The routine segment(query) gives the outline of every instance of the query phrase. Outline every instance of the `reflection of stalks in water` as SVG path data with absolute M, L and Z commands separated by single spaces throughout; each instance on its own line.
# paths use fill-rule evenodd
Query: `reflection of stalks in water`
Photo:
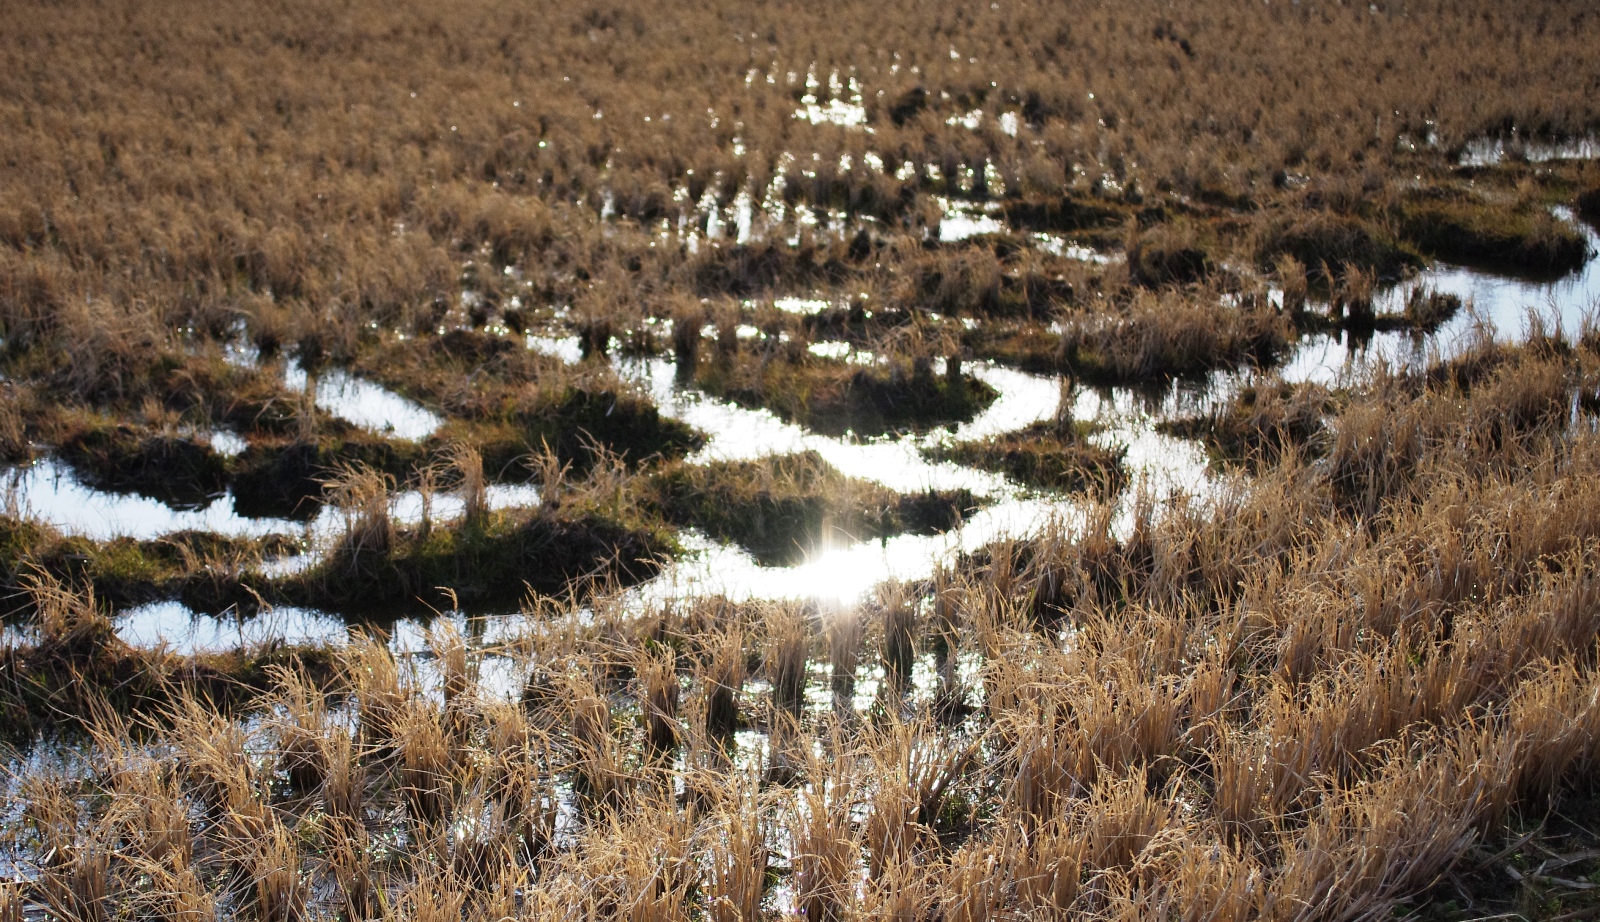
M 704 306 L 697 301 L 687 298 L 672 311 L 672 340 L 677 376 L 681 381 L 692 378 L 697 364 L 703 329 L 706 322 L 706 312 Z
M 271 675 L 279 690 L 276 703 L 283 716 L 277 721 L 279 758 L 278 766 L 301 792 L 313 791 L 324 782 L 328 772 L 325 742 L 334 730 L 330 725 L 323 695 L 297 672 L 274 665 Z
M 765 670 L 772 687 L 774 719 L 786 714 L 792 720 L 800 719 L 805 684 L 808 640 L 806 618 L 796 606 L 780 603 L 770 607 L 767 612 L 768 639 Z
M 322 740 L 323 760 L 328 768 L 322 786 L 322 803 L 324 811 L 331 816 L 359 820 L 362 816 L 367 778 L 365 763 L 361 759 L 360 749 L 350 735 L 342 728 L 335 728 Z
M 1374 323 L 1373 295 L 1378 283 L 1375 271 L 1347 265 L 1340 274 L 1337 290 L 1337 300 L 1342 304 L 1344 318 L 1354 329 L 1369 329 Z
M 605 696 L 592 678 L 586 675 L 570 677 L 570 731 L 578 762 L 578 777 L 580 792 L 588 804 L 597 807 L 614 807 L 620 803 L 626 791 L 624 754 L 611 730 L 611 709 Z
M 419 466 L 414 477 L 415 488 L 420 498 L 420 521 L 418 525 L 418 537 L 425 540 L 431 535 L 433 524 L 433 503 L 441 485 L 441 471 L 436 463 L 430 463 Z
M 0 885 L 0 922 L 24 922 L 25 903 L 23 885 L 21 881 L 2 881 Z
M 298 440 L 304 443 L 311 443 L 315 440 L 318 428 L 318 410 L 316 404 L 316 395 L 319 375 L 309 369 L 306 374 L 304 391 L 299 395 L 294 408 L 294 418 Z
M 731 362 L 738 351 L 738 328 L 743 320 L 738 302 L 728 299 L 722 299 L 713 304 L 708 312 L 715 329 L 715 340 L 717 359 L 723 362 Z
M 1284 311 L 1292 316 L 1304 311 L 1308 295 L 1309 283 L 1305 266 L 1291 255 L 1285 254 L 1278 257 L 1274 269 L 1283 291 Z
M 395 737 L 395 729 L 406 695 L 401 686 L 399 669 L 386 644 L 379 638 L 363 630 L 355 630 L 345 650 L 343 667 L 353 686 L 361 738 L 364 744 L 384 750 L 391 746 Z
M 434 655 L 439 675 L 442 693 L 447 708 L 453 708 L 470 698 L 470 693 L 477 685 L 482 661 L 476 656 L 469 655 L 467 643 L 453 623 L 441 616 L 425 629 L 425 641 Z
M 958 590 L 951 585 L 951 575 L 945 568 L 941 567 L 935 571 L 933 580 L 932 617 L 931 631 L 939 682 L 939 691 L 941 698 L 948 698 L 954 695 L 957 689 L 956 665 L 961 642 L 958 609 Z
M 447 815 L 454 802 L 454 763 L 452 743 L 437 706 L 418 698 L 408 698 L 401 707 L 395 727 L 395 746 L 399 754 L 399 779 L 411 817 L 421 832 L 432 830 Z

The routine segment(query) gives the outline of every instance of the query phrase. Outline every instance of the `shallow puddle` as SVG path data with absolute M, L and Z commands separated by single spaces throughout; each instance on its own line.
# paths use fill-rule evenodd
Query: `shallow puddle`
M 313 390 L 313 399 L 318 407 L 373 433 L 411 441 L 422 440 L 432 435 L 443 423 L 442 417 L 432 411 L 385 388 L 336 368 L 323 370 L 313 377 L 297 364 L 286 365 L 284 383 L 291 390 L 302 392 L 309 387 Z
M 709 441 L 689 462 L 747 459 L 812 449 L 846 475 L 878 483 L 900 492 L 967 489 L 991 502 L 955 530 L 937 535 L 900 535 L 881 540 L 819 546 L 799 566 L 763 567 L 744 549 L 718 543 L 691 529 L 679 534 L 686 553 L 651 580 L 629 591 L 628 606 L 635 609 L 700 596 L 722 595 L 732 599 L 807 599 L 844 604 L 858 601 L 887 579 L 927 579 L 938 565 L 1000 539 L 1027 536 L 1050 526 L 1075 531 L 1084 519 L 1082 499 L 1024 488 L 999 474 L 925 458 L 921 449 L 938 440 L 983 438 L 1010 432 L 1055 415 L 1061 396 L 1060 379 L 980 364 L 969 369 L 1001 394 L 979 417 L 950 431 L 868 441 L 825 437 L 784 422 L 765 410 L 752 410 L 706 396 L 677 384 L 671 360 L 643 358 L 618 364 L 622 373 L 642 386 L 667 414 L 706 431 Z M 1132 392 L 1078 392 L 1073 415 L 1099 421 L 1096 441 L 1128 445 L 1130 471 L 1160 495 L 1171 489 L 1195 490 L 1208 479 L 1205 455 L 1195 444 L 1159 435 L 1153 428 L 1160 415 Z M 177 603 L 165 603 L 130 612 L 118 632 L 143 644 L 160 639 L 182 652 L 237 641 L 239 628 L 233 619 L 193 614 Z M 295 609 L 275 616 L 295 638 L 340 640 L 344 623 L 338 616 Z M 424 649 L 421 622 L 403 620 L 392 626 L 397 651 Z M 393 508 L 398 521 L 411 521 L 420 516 L 420 497 L 401 495 Z M 501 487 L 491 503 L 537 502 L 536 492 Z M 326 537 L 337 525 L 325 512 L 314 529 Z M 449 516 L 453 497 L 435 499 L 435 516 Z M 315 562 L 308 554 L 297 565 Z
M 1028 489 L 999 474 L 926 458 L 924 449 L 937 443 L 999 436 L 1054 417 L 1062 396 L 1061 379 L 983 363 L 969 365 L 969 372 L 998 391 L 999 397 L 971 422 L 926 433 L 867 440 L 822 436 L 763 411 L 712 398 L 680 383 L 669 358 L 619 359 L 618 372 L 644 390 L 665 414 L 707 433 L 707 442 L 689 463 L 748 459 L 813 450 L 842 473 L 902 492 L 967 489 L 987 503 L 953 532 L 818 546 L 796 567 L 762 567 L 746 552 L 688 529 L 679 536 L 687 553 L 627 595 L 633 609 L 707 594 L 739 599 L 808 599 L 844 605 L 858 601 L 887 579 L 927 579 L 940 564 L 997 540 L 1024 537 L 1048 527 L 1077 531 L 1087 513 L 1084 498 Z M 1600 261 L 1591 260 L 1581 271 L 1553 282 L 1527 282 L 1441 264 L 1379 297 L 1378 310 L 1397 313 L 1416 287 L 1459 295 L 1469 307 L 1430 337 L 1383 333 L 1361 344 L 1329 337 L 1308 337 L 1282 371 L 1287 380 L 1345 381 L 1379 361 L 1409 365 L 1453 354 L 1469 343 L 1480 325 L 1509 340 L 1526 335 L 1529 309 L 1573 333 L 1600 300 Z M 1175 491 L 1205 498 L 1227 483 L 1211 471 L 1200 443 L 1162 435 L 1155 426 L 1164 419 L 1207 412 L 1249 375 L 1222 371 L 1201 384 L 1176 384 L 1157 397 L 1122 389 L 1074 392 L 1073 418 L 1095 422 L 1095 443 L 1126 448 L 1126 467 L 1136 483 L 1117 502 L 1116 528 L 1126 530 L 1139 496 L 1161 498 Z M 169 604 L 128 613 L 122 632 L 144 643 L 157 637 L 189 649 L 238 640 L 238 623 L 193 616 L 180 606 Z M 262 636 L 338 639 L 345 627 L 338 616 L 282 609 L 258 629 Z M 160 506 L 159 517 L 139 527 L 147 535 L 182 527 L 240 529 L 223 517 L 217 526 L 204 524 L 206 513 L 175 513 Z M 528 347 L 571 361 L 579 360 L 576 338 L 528 337 Z M 495 506 L 537 504 L 535 489 L 497 487 L 490 498 Z M 421 622 L 394 624 L 396 650 L 423 649 Z M 421 519 L 421 497 L 404 493 L 395 499 L 394 516 L 401 522 Z M 334 533 L 338 521 L 325 512 L 309 529 L 316 547 Z M 80 488 L 58 492 L 57 508 L 99 504 Z M 432 515 L 443 520 L 459 513 L 453 496 L 435 497 Z M 782 307 L 803 312 L 815 303 L 797 297 Z M 308 554 L 278 566 L 302 566 L 316 559 Z M 349 395 L 352 384 L 342 383 L 328 392 Z M 261 524 L 248 521 L 242 533 L 260 533 Z M 1584 227 L 1591 246 L 1600 248 L 1600 238 Z
M 288 519 L 242 517 L 235 512 L 231 496 L 225 494 L 202 509 L 176 510 L 159 501 L 134 494 L 117 494 L 85 486 L 68 467 L 48 458 L 0 473 L 0 506 L 14 510 L 15 514 L 53 526 L 65 533 L 103 540 L 119 537 L 152 539 L 180 531 L 204 531 L 232 537 L 257 537 L 273 534 L 301 534 L 308 526 Z
M 138 646 L 165 646 L 172 652 L 185 655 L 271 642 L 343 646 L 356 624 L 336 613 L 295 606 L 268 607 L 244 617 L 231 612 L 216 614 L 197 613 L 178 601 L 162 601 L 123 609 L 113 617 L 119 637 Z M 459 611 L 445 611 L 429 618 L 405 617 L 390 622 L 366 624 L 366 628 L 381 631 L 396 656 L 429 655 L 428 628 L 449 622 L 475 649 L 494 648 L 528 636 L 530 632 L 549 626 L 518 615 L 469 616 Z
M 993 213 L 996 209 L 992 204 L 988 206 L 946 198 L 935 198 L 943 211 L 938 230 L 938 239 L 942 242 L 955 242 L 986 234 L 1000 234 L 1008 229 L 1006 224 Z
M 1502 138 L 1479 138 L 1466 143 L 1459 159 L 1459 165 L 1477 167 L 1494 166 L 1509 158 L 1532 163 L 1540 163 L 1558 160 L 1600 159 L 1600 137 L 1588 135 L 1557 142 L 1541 142 L 1514 138 L 1509 140 Z
M 1581 269 L 1553 281 L 1527 281 L 1440 263 L 1403 284 L 1379 294 L 1373 305 L 1378 312 L 1399 314 L 1412 292 L 1420 289 L 1455 295 L 1461 298 L 1464 308 L 1434 333 L 1425 336 L 1402 331 L 1379 332 L 1364 340 L 1345 334 L 1334 337 L 1318 335 L 1305 337 L 1281 371 L 1284 380 L 1332 385 L 1350 381 L 1381 363 L 1397 369 L 1424 367 L 1429 362 L 1451 358 L 1475 342 L 1481 330 L 1493 333 L 1501 341 L 1519 342 L 1529 334 L 1531 317 L 1536 315 L 1548 332 L 1558 327 L 1570 336 L 1579 332 L 1586 321 L 1600 311 L 1600 259 L 1593 254 L 1600 249 L 1600 235 L 1585 222 L 1573 222 L 1584 234 L 1592 255 Z M 1571 213 L 1557 208 L 1558 216 L 1571 221 Z
M 231 495 L 225 493 L 203 509 L 176 510 L 159 501 L 134 494 L 113 493 L 84 485 L 68 467 L 48 458 L 0 472 L 0 508 L 20 517 L 45 523 L 67 534 L 105 540 L 120 537 L 152 539 L 179 531 L 203 531 L 230 537 L 259 537 L 272 534 L 304 535 L 314 547 L 323 546 L 339 529 L 338 511 L 324 507 L 308 522 L 274 518 L 249 518 L 236 513 Z M 540 502 L 537 486 L 493 483 L 485 492 L 490 509 L 532 507 Z M 423 519 L 424 499 L 416 490 L 397 493 L 391 499 L 391 517 L 399 524 L 416 524 Z M 461 498 L 448 492 L 433 495 L 428 508 L 434 522 L 448 521 L 459 516 L 465 507 Z
M 290 644 L 342 644 L 348 639 L 349 629 L 344 620 L 328 613 L 292 607 L 281 607 L 263 610 L 248 617 L 197 614 L 176 600 L 138 606 L 124 610 L 115 617 L 116 631 L 122 639 L 136 646 L 153 647 L 165 646 L 175 653 L 184 654 L 231 649 L 274 641 Z
M 931 489 L 967 489 L 991 502 L 953 531 L 935 535 L 901 535 L 878 540 L 815 548 L 805 561 L 793 567 L 763 567 L 740 548 L 719 545 L 692 531 L 682 536 L 689 553 L 630 594 L 640 603 L 656 603 L 693 596 L 722 595 L 736 599 L 815 599 L 846 603 L 858 601 L 885 579 L 923 580 L 958 553 L 971 552 L 999 539 L 1026 536 L 1052 526 L 1074 532 L 1084 516 L 1082 499 L 1027 489 L 1000 474 L 955 464 L 928 461 L 921 449 L 938 441 L 981 439 L 1008 433 L 1056 416 L 1062 392 L 1061 379 L 978 363 L 969 370 L 1001 394 L 979 417 L 950 431 L 865 441 L 825 437 L 784 422 L 767 411 L 742 408 L 679 386 L 670 360 L 648 360 L 624 366 L 667 414 L 704 430 L 709 441 L 690 462 L 745 459 L 806 450 L 815 451 L 843 474 L 881 484 L 902 493 Z M 1161 414 L 1141 409 L 1141 400 L 1127 391 L 1077 393 L 1073 417 L 1099 421 L 1098 443 L 1127 445 L 1129 472 L 1159 496 L 1175 488 L 1192 492 L 1204 487 L 1209 476 L 1204 452 L 1196 444 L 1158 434 L 1154 427 Z

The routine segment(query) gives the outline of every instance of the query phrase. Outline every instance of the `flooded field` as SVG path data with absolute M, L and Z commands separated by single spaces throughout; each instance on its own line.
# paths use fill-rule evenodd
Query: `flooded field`
M 1086 515 L 1085 499 L 1025 486 L 997 472 L 931 459 L 931 447 L 1006 435 L 1061 416 L 1063 395 L 1070 395 L 1069 419 L 1090 425 L 1094 443 L 1122 450 L 1134 485 L 1121 496 L 1124 521 L 1134 503 L 1179 493 L 1202 499 L 1224 485 L 1200 444 L 1158 432 L 1159 422 L 1209 412 L 1253 373 L 1221 373 L 1196 382 L 1174 381 L 1162 395 L 1122 388 L 1068 388 L 1064 376 L 1032 374 L 990 362 L 970 366 L 969 373 L 994 389 L 998 397 L 970 421 L 928 432 L 869 439 L 820 435 L 764 411 L 713 398 L 684 383 L 669 358 L 620 359 L 619 371 L 666 414 L 705 434 L 705 443 L 687 462 L 740 461 L 812 450 L 844 476 L 876 483 L 903 495 L 932 490 L 968 490 L 984 504 L 952 531 L 814 546 L 796 566 L 764 566 L 738 546 L 723 545 L 691 529 L 679 535 L 684 551 L 657 576 L 629 591 L 630 604 L 641 610 L 690 599 L 797 600 L 833 605 L 858 603 L 885 582 L 926 580 L 939 568 L 998 541 L 1025 538 L 1045 530 L 1074 532 Z M 1530 322 L 1576 334 L 1600 303 L 1600 260 L 1591 259 L 1575 273 L 1550 281 L 1526 281 L 1448 265 L 1433 266 L 1376 298 L 1378 311 L 1398 313 L 1416 289 L 1459 296 L 1466 307 L 1433 333 L 1309 334 L 1293 348 L 1279 371 L 1285 381 L 1342 385 L 1356 383 L 1375 367 L 1402 369 L 1447 360 L 1486 336 L 1514 344 L 1528 334 Z M 335 510 L 325 508 L 308 521 L 240 517 L 225 494 L 202 510 L 174 510 L 154 500 L 96 490 L 77 481 L 71 472 L 47 460 L 8 473 L 6 500 L 12 507 L 72 534 L 104 539 L 119 536 L 150 539 L 178 531 L 203 531 L 232 536 L 295 535 L 306 551 L 265 564 L 269 574 L 310 566 L 338 535 Z M 262 615 L 198 612 L 174 601 L 144 606 L 117 616 L 119 633 L 135 644 L 166 644 L 181 652 L 225 649 L 240 642 L 337 640 L 345 635 L 345 618 L 302 608 L 271 609 Z M 439 416 L 372 383 L 337 370 L 318 375 L 314 394 L 318 407 L 373 432 L 411 440 L 428 438 L 441 424 Z M 537 506 L 537 487 L 498 483 L 487 488 L 489 505 L 498 509 Z M 529 335 L 528 348 L 573 363 L 582 362 L 578 340 Z M 389 498 L 390 513 L 399 524 L 422 520 L 420 495 L 401 491 Z M 446 493 L 431 500 L 431 515 L 447 521 L 460 515 L 461 499 Z M 828 302 L 794 299 L 779 308 L 813 315 Z M 286 380 L 293 391 L 307 387 L 305 374 L 293 366 Z M 1583 226 L 1591 249 L 1600 244 L 1594 230 Z
M 0 922 L 249 919 L 258 922 L 774 922 L 1217 919 L 1232 922 L 1575 922 L 1600 906 L 1600 157 L 1600 18 L 1578 0 L 1495 3 L 761 3 L 240 3 L 19 2 L 0 44 Z

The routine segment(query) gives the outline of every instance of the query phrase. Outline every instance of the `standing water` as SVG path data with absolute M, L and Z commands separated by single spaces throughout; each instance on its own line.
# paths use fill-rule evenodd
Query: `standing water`
M 946 430 L 865 440 L 825 436 L 759 411 L 710 397 L 678 382 L 671 360 L 651 358 L 619 362 L 619 370 L 652 398 L 664 413 L 706 432 L 707 442 L 689 463 L 744 459 L 813 450 L 841 473 L 903 492 L 968 489 L 986 504 L 953 532 L 818 546 L 795 567 L 764 567 L 742 549 L 717 543 L 690 529 L 680 536 L 687 553 L 628 595 L 636 606 L 708 594 L 740 599 L 802 598 L 844 603 L 860 599 L 884 580 L 925 578 L 954 555 L 1053 526 L 1072 531 L 1085 519 L 1083 499 L 1025 487 L 1000 474 L 928 458 L 925 450 L 938 444 L 1000 436 L 1056 416 L 1062 391 L 1060 378 L 976 363 L 970 373 L 995 389 L 999 397 L 973 420 Z M 1509 339 L 1527 335 L 1530 311 L 1572 333 L 1600 302 L 1600 265 L 1591 260 L 1581 271 L 1553 282 L 1524 282 L 1442 264 L 1379 296 L 1378 310 L 1397 313 L 1416 288 L 1460 296 L 1466 308 L 1434 334 L 1380 333 L 1365 342 L 1308 336 L 1281 371 L 1287 380 L 1341 383 L 1382 361 L 1402 368 L 1460 352 L 1481 329 Z M 1094 422 L 1096 443 L 1126 448 L 1125 464 L 1146 495 L 1205 494 L 1219 485 L 1199 444 L 1158 433 L 1156 423 L 1219 400 L 1238 376 L 1221 374 L 1201 389 L 1177 385 L 1154 403 L 1129 390 L 1077 391 L 1071 417 Z M 222 512 L 175 512 L 145 499 L 101 496 L 48 463 L 13 473 L 12 502 L 24 499 L 39 517 L 76 520 L 79 533 L 155 535 L 189 527 L 240 535 L 282 531 L 289 522 L 234 520 Z M 436 415 L 383 389 L 342 372 L 328 372 L 315 383 L 317 404 L 367 428 L 403 438 L 426 438 L 442 422 Z M 193 650 L 240 639 L 237 622 L 194 615 L 170 603 L 129 611 L 121 624 L 126 637 L 140 642 L 173 641 Z M 286 637 L 338 639 L 340 618 L 290 609 L 249 630 Z M 528 346 L 576 361 L 569 342 L 530 336 Z M 495 505 L 536 504 L 536 490 L 496 490 Z M 396 497 L 396 518 L 414 517 L 416 497 Z M 309 529 L 314 547 L 331 526 L 323 515 Z M 303 374 L 290 370 L 290 385 L 309 386 Z M 1585 227 L 1591 248 L 1600 247 L 1600 238 Z M 95 509 L 96 523 L 87 523 L 82 509 Z M 1121 499 L 1124 522 L 1133 499 Z

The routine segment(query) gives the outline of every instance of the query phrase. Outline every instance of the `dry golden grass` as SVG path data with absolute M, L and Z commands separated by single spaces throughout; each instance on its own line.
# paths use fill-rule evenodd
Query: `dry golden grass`
M 481 650 L 446 626 L 430 636 L 436 696 L 380 643 L 354 640 L 341 668 L 357 733 L 332 720 L 337 701 L 296 671 L 276 671 L 268 722 L 242 722 L 191 696 L 142 721 L 144 738 L 104 710 L 87 745 L 95 772 L 22 765 L 29 851 L 43 871 L 26 895 L 72 918 L 113 918 L 134 908 L 172 918 L 234 906 L 276 920 L 392 906 L 409 918 L 499 918 L 491 913 L 737 919 L 771 918 L 780 903 L 809 918 L 996 918 L 1032 914 L 1086 918 L 1371 919 L 1410 904 L 1461 866 L 1496 861 L 1511 828 L 1585 791 L 1600 754 L 1599 616 L 1600 450 L 1588 415 L 1571 424 L 1566 391 L 1539 382 L 1593 383 L 1595 354 L 1551 340 L 1442 373 L 1378 377 L 1331 409 L 1329 461 L 1312 465 L 1293 452 L 1260 460 L 1256 476 L 1207 504 L 1145 505 L 1124 530 L 1092 515 L 1085 531 L 993 546 L 924 586 L 897 586 L 867 608 L 819 614 L 794 606 L 697 601 L 639 613 L 609 596 L 546 610 L 519 640 Z M 499 656 L 538 681 L 520 702 L 495 697 L 480 679 L 480 657 Z M 940 679 L 966 708 L 934 707 L 950 693 L 910 682 L 922 648 L 963 664 Z M 51 637 L 69 636 L 83 601 L 63 594 L 48 604 Z M 858 715 L 852 686 L 866 676 L 881 682 L 878 699 Z M 413 845 L 380 858 L 369 843 L 403 828 Z M 763 745 L 724 741 L 734 729 L 752 730 Z M 753 685 L 743 678 L 757 650 L 763 664 Z
M 768 5 L 444 4 L 95 6 L 70 1 L 9 9 L 0 52 L 0 458 L 83 442 L 90 419 L 145 435 L 232 426 L 252 440 L 244 465 L 269 480 L 322 478 L 343 525 L 336 554 L 312 578 L 359 593 L 538 582 L 548 559 L 513 556 L 509 528 L 567 548 L 640 521 L 643 487 L 700 442 L 618 373 L 622 362 L 671 351 L 682 381 L 826 427 L 883 429 L 968 415 L 989 398 L 962 369 L 973 354 L 1113 383 L 1272 363 L 1303 329 L 1429 321 L 1373 315 L 1374 292 L 1445 225 L 1530 254 L 1570 257 L 1572 235 L 1544 211 L 1594 183 L 1584 165 L 1452 169 L 1462 143 L 1485 133 L 1569 138 L 1600 125 L 1592 49 L 1600 19 L 1580 3 L 1191 4 Z M 13 567 L 29 616 L 0 659 L 0 704 L 30 733 L 62 716 L 70 725 L 8 771 L 18 808 L 0 822 L 25 876 L 0 884 L 0 919 L 353 919 L 1018 919 L 1372 920 L 1416 910 L 1458 872 L 1517 873 L 1526 892 L 1568 889 L 1549 917 L 1594 912 L 1582 849 L 1518 870 L 1521 828 L 1589 797 L 1600 758 L 1600 438 L 1595 435 L 1596 338 L 1539 329 L 1522 349 L 1482 342 L 1446 367 L 1375 375 L 1337 396 L 1261 384 L 1203 423 L 1222 453 L 1252 462 L 1209 497 L 1094 497 L 1081 525 L 992 544 L 935 574 L 844 609 L 698 598 L 650 607 L 608 588 L 533 601 L 488 644 L 442 619 L 409 656 L 362 631 L 333 656 L 219 662 L 123 646 L 94 593 Z M 359 438 L 281 384 L 289 359 L 311 371 L 341 365 L 426 403 L 448 419 L 431 446 Z M 403 483 L 461 495 L 462 522 L 400 528 L 389 505 Z M 105 553 L 5 520 L 19 562 L 48 545 L 100 586 Z M 543 502 L 512 519 L 487 508 L 488 483 L 529 472 Z M 942 198 L 1007 219 L 1002 233 L 946 240 Z M 833 481 L 812 470 L 733 472 L 761 489 L 821 495 Z M 583 360 L 570 365 L 528 349 L 524 335 L 578 336 Z M 829 338 L 881 355 L 871 370 L 810 351 Z M 1033 231 L 1116 252 L 1105 262 L 1049 251 Z M 914 413 L 850 407 L 909 395 L 950 397 Z M 785 314 L 774 299 L 802 293 L 830 303 L 812 318 Z M 866 125 L 817 124 L 811 113 L 856 111 Z M 740 195 L 754 205 L 749 239 L 735 239 Z M 1325 296 L 1338 318 L 1304 316 Z

